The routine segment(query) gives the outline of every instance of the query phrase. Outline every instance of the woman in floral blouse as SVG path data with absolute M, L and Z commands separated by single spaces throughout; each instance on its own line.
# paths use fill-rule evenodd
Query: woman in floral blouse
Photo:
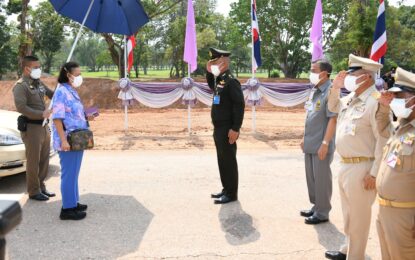
M 85 112 L 79 96 L 76 90 L 82 85 L 82 79 L 80 67 L 76 62 L 67 62 L 61 69 L 58 79 L 59 85 L 55 92 L 52 102 L 53 106 L 52 108 L 53 130 L 53 143 L 54 149 L 58 151 L 61 167 L 61 180 L 62 206 L 60 217 L 63 220 L 79 220 L 85 218 L 87 206 L 79 203 L 79 194 L 78 181 L 83 155 L 83 151 L 71 151 L 70 146 L 67 140 L 67 134 L 75 130 L 84 129 L 88 129 L 88 120 L 93 120 L 93 117 L 86 118 Z

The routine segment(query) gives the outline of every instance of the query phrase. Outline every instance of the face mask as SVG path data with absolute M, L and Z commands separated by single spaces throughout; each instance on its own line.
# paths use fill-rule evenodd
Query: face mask
M 211 70 L 212 74 L 216 77 L 218 77 L 220 74 L 221 73 L 218 65 L 211 65 Z
M 311 72 L 309 77 L 310 83 L 316 86 L 321 80 L 320 79 L 320 74 L 316 73 L 313 73 Z
M 72 84 L 75 88 L 79 88 L 82 84 L 83 83 L 83 79 L 81 75 L 74 77 Z
M 41 69 L 39 68 L 35 68 L 37 69 L 32 69 L 30 75 L 31 78 L 36 80 L 39 79 L 40 79 L 41 75 Z
M 358 77 L 349 75 L 347 76 L 346 77 L 344 83 L 345 87 L 348 91 L 353 92 L 357 90 L 363 82 L 362 82 L 358 84 L 356 82 L 359 78 L 363 76 L 364 75 L 362 75 Z
M 409 108 L 406 108 L 406 103 L 407 103 L 415 97 L 411 97 L 407 102 L 405 99 L 395 98 L 392 101 L 390 105 L 391 108 L 396 117 L 401 118 L 407 118 L 411 115 L 413 111 L 413 107 Z

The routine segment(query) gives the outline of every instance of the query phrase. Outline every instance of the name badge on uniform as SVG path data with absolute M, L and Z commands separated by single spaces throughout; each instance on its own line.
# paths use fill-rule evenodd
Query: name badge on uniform
M 409 133 L 405 135 L 400 138 L 401 143 L 407 145 L 412 146 L 412 143 L 413 145 L 415 139 L 415 135 L 410 133 Z
M 346 135 L 350 135 L 355 136 L 356 130 L 356 125 L 354 124 L 349 124 L 345 126 L 344 132 Z
M 396 149 L 388 155 L 387 158 L 386 162 L 388 166 L 392 167 L 390 168 L 395 168 L 398 163 L 399 159 L 397 155 L 397 151 Z
M 310 100 L 306 102 L 304 108 L 307 109 L 305 110 L 309 112 L 313 111 L 313 105 L 312 100 L 311 102 Z
M 213 98 L 213 104 L 215 105 L 219 105 L 220 103 L 220 96 L 219 95 L 215 95 Z

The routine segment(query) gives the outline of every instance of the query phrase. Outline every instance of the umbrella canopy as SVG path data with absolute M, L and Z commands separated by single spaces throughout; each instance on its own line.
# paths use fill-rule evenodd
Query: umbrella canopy
M 86 16 L 85 26 L 97 33 L 111 33 L 125 35 L 133 35 L 144 25 L 149 21 L 149 19 L 140 1 L 138 0 L 50 0 L 51 3 L 57 12 L 62 15 L 80 23 L 82 23 Z M 88 16 L 87 14 L 91 1 L 94 1 Z

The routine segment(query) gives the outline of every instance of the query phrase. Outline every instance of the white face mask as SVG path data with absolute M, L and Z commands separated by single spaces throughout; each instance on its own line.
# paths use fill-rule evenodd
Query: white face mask
M 411 101 L 414 97 L 413 97 L 408 100 L 398 98 L 394 98 L 391 103 L 390 106 L 392 110 L 396 117 L 405 119 L 409 117 L 412 114 L 413 110 L 413 106 L 410 108 L 406 108 L 406 104 Z
M 76 87 L 74 88 L 79 88 L 82 84 L 83 83 L 83 79 L 81 75 L 74 77 L 72 84 L 72 86 Z
M 219 76 L 221 72 L 219 68 L 219 65 L 211 65 L 211 71 L 214 76 L 217 77 Z
M 348 74 L 345 78 L 344 83 L 345 88 L 349 91 L 352 92 L 356 91 L 361 85 L 364 82 L 362 82 L 358 84 L 356 82 L 359 78 L 363 76 L 364 75 L 358 76 L 360 77 L 349 75 Z
M 31 78 L 36 80 L 39 79 L 40 79 L 41 75 L 42 72 L 40 68 L 35 68 L 37 69 L 32 69 L 30 75 Z
M 311 72 L 309 77 L 310 83 L 314 85 L 315 87 L 319 82 L 320 84 L 321 79 L 320 78 L 320 74 Z

